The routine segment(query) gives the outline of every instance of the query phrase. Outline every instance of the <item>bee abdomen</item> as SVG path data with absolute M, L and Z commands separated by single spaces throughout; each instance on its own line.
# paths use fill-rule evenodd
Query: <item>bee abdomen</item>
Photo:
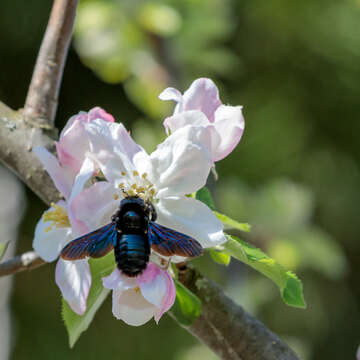
M 148 241 L 146 235 L 138 234 L 123 234 L 118 236 L 119 237 L 114 249 L 115 257 L 118 268 L 127 276 L 134 277 L 142 273 L 145 269 L 149 260 L 150 249 Z

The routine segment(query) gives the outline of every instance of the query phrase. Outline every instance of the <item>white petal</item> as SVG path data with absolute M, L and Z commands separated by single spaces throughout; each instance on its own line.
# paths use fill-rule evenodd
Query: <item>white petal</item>
M 172 133 L 181 128 L 187 125 L 191 125 L 200 126 L 200 125 L 205 126 L 209 124 L 209 120 L 201 111 L 193 110 L 191 111 L 187 111 L 176 114 L 170 117 L 166 118 L 163 124 L 168 133 Z
M 145 152 L 142 148 L 133 141 L 133 140 L 122 124 L 105 122 L 99 119 L 85 125 L 86 130 L 87 129 L 90 142 L 91 155 L 97 162 L 108 181 L 114 182 L 121 178 L 121 172 L 131 173 L 135 168 L 133 162 L 134 156 L 139 152 Z
M 135 288 L 137 286 L 137 282 L 135 278 L 131 278 L 124 275 L 118 270 L 120 269 L 115 268 L 115 269 L 109 276 L 102 278 L 103 286 L 108 289 L 117 290 L 121 292 L 131 289 Z
M 81 195 L 81 194 L 84 189 L 85 185 L 92 176 L 94 172 L 95 167 L 94 166 L 93 160 L 89 159 L 90 158 L 85 158 L 79 173 L 76 177 L 74 183 L 70 197 L 68 201 L 68 216 L 71 224 L 74 238 L 85 234 L 90 231 L 86 223 L 82 221 L 77 218 L 77 214 L 74 210 L 74 199 Z
M 174 88 L 170 87 L 168 87 L 160 93 L 159 98 L 160 99 L 164 101 L 169 101 L 171 100 L 176 102 L 180 102 L 182 99 L 182 95 L 180 91 Z
M 35 233 L 33 241 L 33 248 L 39 255 L 42 259 L 48 262 L 52 262 L 59 256 L 60 252 L 65 245 L 71 240 L 72 233 L 71 228 L 67 227 L 63 228 L 56 228 L 54 225 L 50 230 L 46 231 L 51 226 L 51 222 L 45 222 L 42 216 L 37 224 L 35 229 Z M 48 211 L 53 209 L 51 207 Z
M 204 186 L 212 165 L 210 149 L 212 140 L 211 129 L 200 126 L 185 126 L 172 134 L 162 143 L 158 147 L 150 156 L 153 168 L 155 170 L 150 179 L 155 185 L 158 192 L 157 196 L 160 197 L 189 194 L 199 189 Z
M 214 124 L 215 129 L 219 135 L 221 140 L 217 146 L 213 146 L 212 154 L 214 161 L 218 161 L 222 159 L 228 155 L 236 146 L 240 140 L 244 131 L 245 123 L 242 113 L 242 106 L 228 106 L 222 105 L 216 110 L 215 115 L 215 120 Z
M 201 202 L 195 199 L 186 197 L 180 198 L 169 198 L 161 199 L 159 203 L 155 204 L 158 217 L 157 222 L 162 225 L 166 226 L 192 237 L 198 241 L 205 248 L 214 246 L 225 243 L 226 239 L 223 230 L 222 224 L 207 206 Z
M 112 309 L 115 317 L 122 320 L 129 325 L 136 326 L 142 325 L 150 320 L 154 315 L 157 309 L 154 305 L 150 304 L 142 295 L 140 291 L 135 289 L 131 289 L 124 292 L 120 290 L 113 290 L 113 296 Z
M 50 176 L 58 190 L 63 194 L 66 199 L 68 199 L 70 195 L 73 182 L 75 177 L 75 173 L 69 168 L 61 167 L 56 157 L 49 152 L 46 148 L 42 147 L 36 147 L 32 150 L 39 159 Z
M 60 258 L 56 267 L 56 275 L 55 280 L 61 291 L 63 296 L 73 311 L 80 315 L 84 314 L 86 310 L 86 304 L 91 285 L 91 277 L 90 268 L 87 260 L 66 261 Z

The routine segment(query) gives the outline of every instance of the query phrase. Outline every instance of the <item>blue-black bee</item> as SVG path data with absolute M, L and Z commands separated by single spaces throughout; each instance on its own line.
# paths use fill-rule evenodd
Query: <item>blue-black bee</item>
M 142 273 L 146 267 L 149 260 L 150 248 L 164 256 L 171 256 L 176 255 L 186 257 L 195 257 L 201 255 L 203 250 L 198 241 L 186 235 L 166 227 L 160 225 L 155 222 L 157 215 L 154 207 L 149 201 L 145 201 L 141 198 L 137 196 L 130 196 L 123 199 L 118 210 L 112 217 L 110 223 L 94 231 L 72 241 L 64 247 L 61 253 L 61 257 L 66 260 L 73 260 L 82 259 L 86 257 L 98 258 L 104 256 L 113 249 L 117 266 L 123 273 L 130 277 L 134 277 Z

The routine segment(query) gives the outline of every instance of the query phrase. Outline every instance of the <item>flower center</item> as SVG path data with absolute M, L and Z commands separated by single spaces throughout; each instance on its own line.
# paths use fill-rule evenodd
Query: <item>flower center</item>
M 125 172 L 120 173 L 123 176 L 122 181 L 118 186 L 121 190 L 124 196 L 127 197 L 133 196 L 137 196 L 141 198 L 145 201 L 149 201 L 151 202 L 155 201 L 156 191 L 153 184 L 147 179 L 147 173 L 140 174 L 135 169 L 130 175 Z M 115 193 L 114 198 L 116 201 L 119 197 L 119 195 Z
M 54 210 L 50 210 L 46 212 L 43 214 L 43 218 L 44 222 L 46 222 L 51 221 L 52 223 L 50 226 L 45 229 L 45 232 L 49 232 L 55 225 L 56 228 L 71 227 L 70 222 L 66 211 L 64 207 L 54 204 L 56 203 L 51 203 L 51 207 L 55 209 Z

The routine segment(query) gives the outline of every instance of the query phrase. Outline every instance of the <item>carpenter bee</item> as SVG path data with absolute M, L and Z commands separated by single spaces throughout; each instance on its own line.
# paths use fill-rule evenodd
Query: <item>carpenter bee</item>
M 121 201 L 119 208 L 116 213 L 112 216 L 110 223 L 96 230 L 74 240 L 64 247 L 61 253 L 61 257 L 66 260 L 75 260 L 82 259 L 86 257 L 98 258 L 104 256 L 113 249 L 118 269 L 126 275 L 130 277 L 134 277 L 142 273 L 145 269 L 149 260 L 150 253 L 150 249 L 166 257 L 176 255 L 186 257 L 195 257 L 201 255 L 203 250 L 198 241 L 186 235 L 161 225 L 155 222 L 157 217 L 156 210 L 150 201 L 146 201 L 137 196 L 128 196 Z

